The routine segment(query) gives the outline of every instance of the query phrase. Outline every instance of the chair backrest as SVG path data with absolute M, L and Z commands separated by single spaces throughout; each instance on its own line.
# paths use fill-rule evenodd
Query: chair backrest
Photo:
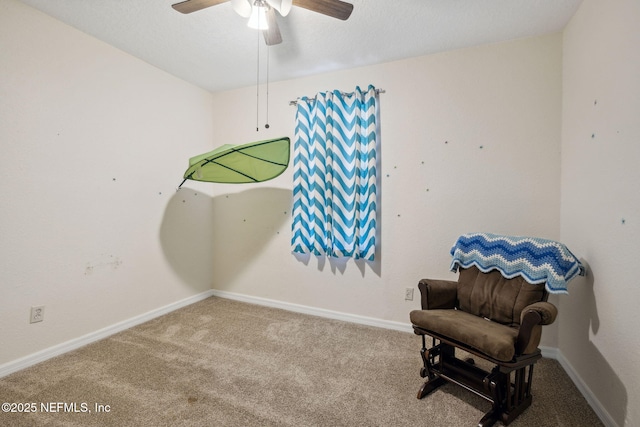
M 495 270 L 484 273 L 474 266 L 464 269 L 460 269 L 457 288 L 457 308 L 463 311 L 501 323 L 512 326 L 519 326 L 521 311 L 530 304 L 541 301 L 546 301 L 548 296 L 544 284 L 534 285 L 526 282 L 520 275 L 510 279 L 504 278 L 499 271 Z

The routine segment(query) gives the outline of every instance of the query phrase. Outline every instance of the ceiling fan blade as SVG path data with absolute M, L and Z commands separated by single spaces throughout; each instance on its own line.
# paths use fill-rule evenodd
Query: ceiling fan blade
M 187 0 L 182 2 L 178 3 L 172 5 L 172 8 L 184 14 L 190 13 L 206 8 L 228 1 L 229 0 Z
M 342 20 L 347 20 L 353 11 L 353 5 L 340 0 L 293 0 L 293 5 L 297 6 L 319 13 Z
M 265 42 L 268 46 L 276 45 L 282 43 L 282 39 L 281 35 L 276 19 L 275 9 L 270 7 L 267 13 L 267 19 L 268 29 L 263 31 Z

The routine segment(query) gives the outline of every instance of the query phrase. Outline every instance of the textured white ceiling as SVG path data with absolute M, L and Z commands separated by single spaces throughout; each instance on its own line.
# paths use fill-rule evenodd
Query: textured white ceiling
M 297 7 L 285 18 L 277 16 L 284 43 L 269 48 L 269 79 L 273 81 L 295 78 L 318 73 L 373 64 L 477 45 L 547 34 L 562 30 L 583 0 L 350 0 L 355 9 L 348 21 L 341 21 Z M 186 15 L 176 12 L 170 5 L 181 0 L 20 0 L 25 3 L 174 75 L 212 92 L 252 85 L 256 82 L 258 45 L 264 65 L 267 48 L 260 34 L 246 26 L 246 21 L 232 10 L 229 2 Z

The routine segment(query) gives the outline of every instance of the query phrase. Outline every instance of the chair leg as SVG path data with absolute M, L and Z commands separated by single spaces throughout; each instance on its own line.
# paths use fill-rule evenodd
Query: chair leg
M 498 420 L 500 417 L 500 411 L 494 407 L 491 410 L 485 414 L 478 424 L 478 427 L 490 427 L 494 425 Z
M 489 375 L 486 376 L 483 380 L 483 386 L 485 390 L 492 398 L 492 408 L 483 416 L 478 425 L 480 427 L 489 427 L 495 424 L 500 418 L 503 413 L 504 407 L 504 399 L 507 392 L 506 388 L 508 388 L 509 376 L 502 373 L 497 366 L 496 366 Z
M 515 381 L 511 384 L 511 374 L 507 375 L 507 394 L 504 406 L 502 412 L 502 421 L 506 426 L 528 408 L 532 402 L 531 387 L 534 364 L 530 364 L 514 371 Z
M 440 377 L 435 377 L 427 381 L 422 385 L 417 394 L 417 398 L 420 399 L 424 398 L 428 394 L 445 383 L 446 381 Z
M 421 335 L 422 343 L 422 347 L 420 351 L 420 353 L 423 363 L 423 368 L 421 368 L 420 372 L 420 376 L 424 378 L 428 376 L 430 374 L 429 363 L 428 356 L 429 358 L 429 352 L 427 348 L 426 347 L 426 340 L 425 335 Z
M 526 409 L 532 404 L 532 397 L 530 393 L 532 376 L 533 364 L 532 364 L 516 369 L 518 370 L 505 372 L 496 366 L 490 375 L 484 379 L 484 388 L 492 397 L 493 403 L 493 407 L 479 422 L 479 427 L 487 427 L 493 425 L 497 420 L 501 420 L 504 425 L 508 425 Z M 512 382 L 512 374 L 514 374 L 514 382 Z
M 452 355 L 453 349 L 448 346 L 444 349 L 442 343 L 436 346 L 434 339 L 433 346 L 429 349 L 426 348 L 426 340 L 425 335 L 422 335 L 422 344 L 421 355 L 423 362 L 423 368 L 421 368 L 420 373 L 421 377 L 429 379 L 422 385 L 417 394 L 417 398 L 421 399 L 431 392 L 445 383 L 446 381 L 437 375 L 434 370 L 434 366 L 436 357 L 440 358 L 444 356 L 445 357 L 450 354 Z

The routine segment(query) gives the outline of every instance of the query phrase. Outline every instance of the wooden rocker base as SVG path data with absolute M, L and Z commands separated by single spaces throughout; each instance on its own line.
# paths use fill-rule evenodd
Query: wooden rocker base
M 425 335 L 421 334 L 423 342 L 421 353 L 424 365 L 420 372 L 420 376 L 428 378 L 418 391 L 417 398 L 421 399 L 445 383 L 449 382 L 459 385 L 492 403 L 492 407 L 482 418 L 478 423 L 478 427 L 490 427 L 500 420 L 504 425 L 508 425 L 532 403 L 531 384 L 534 363 L 541 357 L 539 351 L 508 362 L 502 362 L 494 360 L 467 348 L 462 349 L 491 362 L 496 366 L 490 371 L 486 371 L 476 366 L 472 359 L 459 359 L 455 357 L 455 346 L 438 338 L 440 342 L 436 346 L 436 338 L 433 339 L 433 346 L 427 350 L 425 343 Z

